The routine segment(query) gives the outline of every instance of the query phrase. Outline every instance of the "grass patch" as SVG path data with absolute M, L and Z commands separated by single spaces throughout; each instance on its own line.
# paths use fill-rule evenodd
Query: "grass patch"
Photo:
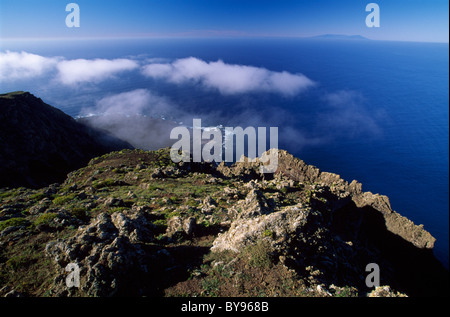
M 264 237 L 268 237 L 272 239 L 274 239 L 274 234 L 275 236 L 274 232 L 268 229 L 266 229 L 263 234 Z
M 164 219 L 160 219 L 153 221 L 153 223 L 156 227 L 163 228 L 167 227 L 167 221 Z
M 204 290 L 204 295 L 215 297 L 219 296 L 219 290 L 220 282 L 218 278 L 214 277 L 208 277 L 210 278 L 205 278 L 202 282 L 202 286 Z
M 245 247 L 242 252 L 241 256 L 244 260 L 248 260 L 249 264 L 252 266 L 259 268 L 267 269 L 271 267 L 273 263 L 274 258 L 272 253 L 270 250 L 271 248 L 270 243 L 266 240 L 258 240 L 256 244 Z
M 0 222 L 0 231 L 2 231 L 5 229 L 9 227 L 16 226 L 26 226 L 30 223 L 29 222 L 27 219 L 23 218 L 12 218 Z
M 46 213 L 41 215 L 32 223 L 36 226 L 43 225 L 47 225 L 58 216 L 56 213 Z
M 108 214 L 112 214 L 111 215 L 115 213 L 116 212 L 121 213 L 128 209 L 127 207 L 114 207 L 107 210 Z
M 105 179 L 107 180 L 99 181 L 95 181 L 92 183 L 92 187 L 96 189 L 107 188 L 107 187 L 111 187 L 116 185 L 116 181 L 112 179 Z
M 45 245 L 50 239 L 50 235 L 41 233 L 28 239 L 23 239 L 3 250 L 2 257 L 6 260 L 0 266 L 0 285 L 7 285 L 12 287 L 17 291 L 23 293 L 27 296 L 42 296 L 51 284 L 53 280 L 54 276 L 52 263 L 50 258 L 45 256 Z
M 26 189 L 22 187 L 20 188 L 12 189 L 8 190 L 8 189 L 0 191 L 0 200 L 2 200 L 14 198 L 26 192 Z
M 30 196 L 30 200 L 39 201 L 47 197 L 45 194 L 41 193 L 36 193 Z
M 70 195 L 61 196 L 54 198 L 52 202 L 53 202 L 53 204 L 60 206 L 65 204 L 74 199 L 78 195 L 74 194 L 68 194 Z
M 72 216 L 80 220 L 86 220 L 88 213 L 87 209 L 83 207 L 73 207 L 71 211 Z

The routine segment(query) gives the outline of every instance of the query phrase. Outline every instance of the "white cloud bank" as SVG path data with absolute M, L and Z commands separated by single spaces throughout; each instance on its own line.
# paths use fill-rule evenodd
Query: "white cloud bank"
M 56 79 L 61 83 L 65 85 L 73 85 L 85 83 L 97 83 L 113 77 L 122 72 L 134 70 L 139 67 L 138 63 L 129 59 L 115 59 L 111 60 L 105 59 L 95 59 L 91 60 L 83 59 L 67 60 L 57 57 L 46 57 L 26 52 L 15 52 L 7 51 L 5 52 L 0 52 L 0 80 L 15 80 L 35 78 L 44 75 L 51 75 L 56 72 Z
M 40 76 L 50 71 L 55 67 L 59 60 L 59 58 L 49 58 L 34 54 L 25 52 L 15 52 L 8 51 L 4 52 L 0 52 L 0 80 L 8 80 L 27 79 Z
M 311 87 L 315 84 L 312 80 L 301 74 L 292 74 L 286 71 L 280 72 L 271 71 L 264 68 L 243 65 L 227 64 L 220 60 L 216 62 L 207 62 L 190 56 L 189 58 L 179 59 L 171 63 L 156 63 L 147 65 L 143 67 L 142 72 L 145 76 L 157 79 L 164 79 L 170 82 L 178 84 L 189 82 L 199 83 L 208 88 L 215 88 L 225 95 L 254 92 L 267 92 L 278 93 L 287 96 L 293 96 Z
M 79 84 L 85 82 L 92 82 L 96 83 L 113 77 L 120 72 L 134 70 L 139 66 L 136 62 L 128 59 L 113 59 L 115 60 L 99 59 L 90 60 L 82 59 L 78 59 L 74 60 L 62 61 L 57 64 L 58 74 L 59 78 L 63 84 L 68 85 Z
M 285 71 L 281 72 L 270 71 L 264 68 L 243 65 L 227 64 L 220 60 L 215 62 L 206 62 L 198 58 L 190 57 L 177 60 L 171 63 L 162 63 L 161 59 L 155 60 L 141 68 L 142 74 L 147 77 L 164 80 L 179 84 L 193 82 L 208 88 L 216 89 L 224 95 L 258 92 L 267 92 L 276 93 L 286 96 L 293 96 L 315 85 L 313 81 L 301 74 L 293 74 Z M 61 57 L 46 57 L 26 52 L 7 52 L 0 52 L 0 81 L 11 80 L 30 79 L 45 75 L 53 76 L 57 82 L 67 86 L 74 86 L 85 83 L 96 83 L 113 78 L 124 72 L 136 70 L 140 67 L 139 63 L 131 59 L 80 59 L 68 60 Z

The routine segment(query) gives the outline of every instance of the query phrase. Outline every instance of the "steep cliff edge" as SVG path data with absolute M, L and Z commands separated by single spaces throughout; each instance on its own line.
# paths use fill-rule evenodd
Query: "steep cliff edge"
M 27 92 L 14 92 L 0 95 L 0 187 L 17 187 L 21 186 L 37 188 L 57 182 L 62 182 L 65 178 L 67 173 L 83 166 L 92 158 L 114 150 L 131 147 L 130 145 L 106 134 L 78 123 L 72 118 L 61 111 L 45 103 L 40 99 Z
M 371 208 L 377 211 L 385 223 L 387 230 L 409 242 L 421 249 L 433 249 L 435 238 L 429 233 L 423 229 L 423 226 L 418 226 L 406 218 L 393 211 L 388 196 L 362 191 L 362 184 L 354 180 L 349 183 L 336 174 L 322 171 L 315 167 L 307 164 L 286 151 L 278 150 L 277 169 L 275 173 L 270 176 L 283 180 L 313 184 L 315 189 L 322 193 L 326 191 L 333 200 L 327 202 L 331 211 L 334 213 L 343 207 L 354 204 L 355 207 L 360 209 L 367 208 Z M 244 162 L 230 167 L 226 167 L 222 164 L 218 169 L 225 175 L 231 175 L 248 174 L 253 172 L 254 177 L 264 177 L 264 175 L 258 175 L 258 171 L 264 164 L 258 159 L 252 161 L 243 157 Z M 364 219 L 360 219 L 360 223 Z
M 389 274 L 389 283 L 395 285 L 396 289 L 405 291 L 411 295 L 426 294 L 425 289 L 433 288 L 433 281 L 439 280 L 439 276 L 444 277 L 443 281 L 448 282 L 448 273 L 431 253 L 436 240 L 422 225 L 418 225 L 393 210 L 387 196 L 362 191 L 362 184 L 354 180 L 349 183 L 336 174 L 322 171 L 282 150 L 278 150 L 278 167 L 275 173 L 270 175 L 259 174 L 260 167 L 264 165 L 260 159 L 251 160 L 243 158 L 242 162 L 228 167 L 222 164 L 218 169 L 224 175 L 251 175 L 251 178 L 277 180 L 277 187 L 289 192 L 298 184 L 303 184 L 306 192 L 306 200 L 313 211 L 308 211 L 308 217 L 314 217 L 315 212 L 319 212 L 320 223 L 317 227 L 329 233 L 323 245 L 335 240 L 341 240 L 351 244 L 354 250 L 360 248 L 353 264 L 346 268 L 349 262 L 333 253 L 324 256 L 332 264 L 331 269 L 321 271 L 325 274 L 328 270 L 329 278 L 339 272 L 355 269 L 354 264 L 362 266 L 364 262 L 380 263 L 387 260 L 384 266 L 389 268 L 384 277 Z M 216 241 L 213 249 L 233 249 L 233 245 L 243 245 L 242 236 L 248 234 L 242 229 L 242 220 L 231 228 L 240 228 L 234 233 L 241 238 L 236 239 L 231 231 Z M 274 223 L 264 217 L 276 217 L 274 214 L 269 216 L 259 217 L 258 221 Z M 445 284 L 438 283 L 441 290 L 445 290 Z M 287 222 L 294 223 L 300 220 L 296 218 Z M 298 261 L 298 253 L 293 260 Z M 245 228 L 253 227 L 246 223 Z M 321 252 L 314 252 L 315 257 Z M 261 226 L 266 229 L 267 224 Z M 285 217 L 292 213 L 288 212 Z M 305 212 L 302 217 L 306 217 Z

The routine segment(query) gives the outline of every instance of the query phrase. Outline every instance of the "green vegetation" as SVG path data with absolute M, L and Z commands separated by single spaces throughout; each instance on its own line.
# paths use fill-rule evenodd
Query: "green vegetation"
M 30 196 L 31 201 L 32 200 L 39 201 L 47 197 L 44 193 L 37 192 L 39 193 L 36 193 Z
M 251 189 L 240 177 L 210 174 L 199 168 L 183 169 L 171 161 L 169 151 L 165 149 L 156 151 L 124 150 L 107 154 L 90 161 L 89 165 L 69 174 L 66 181 L 57 188 L 33 190 L 23 188 L 13 189 L 0 189 L 0 207 L 1 212 L 0 231 L 13 226 L 24 226 L 26 230 L 14 230 L 0 238 L 4 247 L 0 251 L 0 284 L 11 286 L 16 290 L 32 296 L 52 296 L 55 277 L 55 263 L 45 252 L 47 242 L 72 238 L 81 230 L 96 222 L 99 214 L 123 213 L 125 217 L 144 219 L 144 228 L 137 226 L 135 237 L 146 236 L 146 240 L 136 243 L 148 253 L 147 262 L 159 257 L 157 263 L 152 263 L 152 270 L 165 273 L 148 273 L 162 276 L 151 276 L 151 286 L 157 278 L 165 279 L 158 287 L 158 294 L 169 296 L 325 296 L 311 288 L 311 280 L 299 275 L 281 262 L 280 255 L 271 244 L 279 241 L 271 224 L 250 241 L 244 243 L 238 253 L 227 251 L 212 252 L 211 248 L 219 233 L 226 232 L 239 215 L 248 212 L 248 194 Z M 317 191 L 317 198 L 312 185 L 297 184 L 282 187 L 275 181 L 257 180 L 262 184 L 258 189 L 270 208 L 277 210 L 302 202 L 326 204 L 326 199 Z M 358 296 L 357 290 L 350 287 L 336 288 L 332 296 Z M 187 233 L 185 221 L 195 219 L 192 233 Z M 99 229 L 94 227 L 91 234 L 96 235 Z
M 167 227 L 167 221 L 164 219 L 159 219 L 157 220 L 156 220 L 152 223 L 157 227 L 163 228 Z
M 108 211 L 106 211 L 110 214 L 113 214 L 117 212 L 120 213 L 124 212 L 127 208 L 125 207 L 116 207 L 108 209 Z
M 267 269 L 271 267 L 273 263 L 274 259 L 272 254 L 270 245 L 268 241 L 264 239 L 256 241 L 256 244 L 253 244 L 246 247 L 244 249 L 241 256 L 245 258 L 248 258 L 250 265 L 261 268 Z
M 30 223 L 29 222 L 27 219 L 23 218 L 12 218 L 0 222 L 0 231 L 1 231 L 9 227 L 16 226 L 26 226 Z
M 274 232 L 270 230 L 266 229 L 263 234 L 264 237 L 268 237 L 272 239 L 274 238 Z
M 219 296 L 219 288 L 220 282 L 218 278 L 212 277 L 211 278 L 203 279 L 202 282 L 202 286 L 204 290 L 204 295 L 212 297 L 216 297 Z
M 88 214 L 88 210 L 86 208 L 82 207 L 73 207 L 71 211 L 71 214 L 76 218 L 84 221 Z
M 112 179 L 107 179 L 103 181 L 95 181 L 92 183 L 92 187 L 96 189 L 98 189 L 106 187 L 111 187 L 116 185 L 116 182 Z
M 43 225 L 47 225 L 58 216 L 56 213 L 46 213 L 41 215 L 34 221 L 34 225 L 36 226 Z
M 43 256 L 43 252 L 45 245 L 49 240 L 50 236 L 46 234 L 40 234 L 28 239 L 23 239 L 8 248 L 4 249 L 1 255 L 5 262 L 0 264 L 0 285 L 14 286 L 14 288 L 17 292 L 29 294 L 31 296 L 45 296 L 45 292 L 51 284 L 54 277 L 51 270 L 52 266 L 50 258 Z
M 74 200 L 77 195 L 75 194 L 67 194 L 69 195 L 61 196 L 57 197 L 53 199 L 53 204 L 60 206 L 72 201 L 73 200 Z
M 18 210 L 26 217 L 13 218 L 0 222 L 0 230 L 12 226 L 26 226 L 31 230 L 39 231 L 38 227 L 49 226 L 59 229 L 39 232 L 40 242 L 19 239 L 17 246 L 9 247 L 3 251 L 4 264 L 0 264 L 0 281 L 6 285 L 16 285 L 18 280 L 24 281 L 18 289 L 25 292 L 46 295 L 52 294 L 46 286 L 52 283 L 48 276 L 52 266 L 49 258 L 43 256 L 46 242 L 59 237 L 69 236 L 78 227 L 69 225 L 64 226 L 54 222 L 60 211 L 64 212 L 75 220 L 86 225 L 100 213 L 112 214 L 116 212 L 125 213 L 131 209 L 143 207 L 152 224 L 152 247 L 171 246 L 175 248 L 194 245 L 203 248 L 210 248 L 217 233 L 223 229 L 222 221 L 229 219 L 228 212 L 235 202 L 245 198 L 247 191 L 242 189 L 235 179 L 213 177 L 209 174 L 196 172 L 174 173 L 178 166 L 171 161 L 169 151 L 165 149 L 156 151 L 124 150 L 107 154 L 91 160 L 88 166 L 70 173 L 65 183 L 60 186 L 55 194 L 47 195 L 41 190 L 14 189 L 0 191 L 0 199 L 13 201 L 25 198 L 27 202 Z M 257 284 L 253 281 L 273 274 L 272 269 L 276 262 L 270 250 L 269 240 L 275 239 L 274 232 L 267 228 L 256 243 L 247 247 L 238 256 L 232 252 L 206 253 L 202 264 L 188 268 L 191 272 L 189 280 L 197 286 L 182 290 L 168 289 L 165 295 L 186 296 L 196 295 L 201 296 L 245 295 L 258 296 L 280 294 L 301 294 L 295 289 L 292 275 L 279 269 L 273 279 L 281 279 L 279 285 L 272 284 L 271 289 Z M 174 217 L 185 219 L 190 216 L 196 219 L 196 232 L 195 236 L 175 235 L 172 240 L 167 238 L 168 221 Z M 275 186 L 271 185 L 265 189 L 267 193 L 282 193 L 283 203 L 294 203 L 301 189 L 288 190 L 284 187 L 278 191 Z M 41 202 L 39 215 L 28 211 L 45 198 L 49 198 L 51 202 Z M 229 196 L 224 191 L 225 187 L 236 189 L 237 193 Z M 207 197 L 211 203 L 206 210 L 203 202 Z M 238 213 L 243 212 L 243 207 L 237 206 Z
M 358 297 L 358 291 L 355 287 L 345 286 L 345 287 L 336 289 L 334 295 L 336 297 Z
M 16 197 L 27 191 L 27 189 L 20 187 L 21 188 L 13 189 L 0 189 L 0 201 Z

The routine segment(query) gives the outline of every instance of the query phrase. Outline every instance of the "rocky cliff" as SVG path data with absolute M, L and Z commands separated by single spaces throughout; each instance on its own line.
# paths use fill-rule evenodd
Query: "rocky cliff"
M 104 155 L 91 160 L 88 165 L 69 174 L 64 182 L 35 190 L 17 189 L 0 191 L 0 278 L 2 295 L 15 296 L 312 296 L 448 296 L 448 273 L 434 257 L 432 251 L 435 239 L 421 226 L 416 225 L 393 210 L 386 196 L 364 192 L 361 184 L 355 181 L 348 183 L 338 175 L 321 171 L 284 151 L 278 151 L 278 170 L 273 174 L 260 174 L 260 160 L 217 166 L 206 163 L 172 163 L 168 148 L 155 151 L 125 150 Z M 368 274 L 365 270 L 368 263 L 377 263 L 380 269 L 380 284 L 386 286 L 375 289 L 366 286 L 365 280 Z M 70 262 L 80 267 L 80 287 L 67 288 L 67 273 L 65 269 Z
M 104 154 L 111 151 L 126 148 L 133 148 L 129 144 L 105 133 L 78 123 L 72 118 L 61 111 L 45 103 L 40 99 L 27 92 L 14 92 L 0 95 L 0 187 L 8 186 L 13 187 L 23 186 L 37 188 L 56 182 L 62 182 L 68 173 L 87 164 L 91 158 Z

